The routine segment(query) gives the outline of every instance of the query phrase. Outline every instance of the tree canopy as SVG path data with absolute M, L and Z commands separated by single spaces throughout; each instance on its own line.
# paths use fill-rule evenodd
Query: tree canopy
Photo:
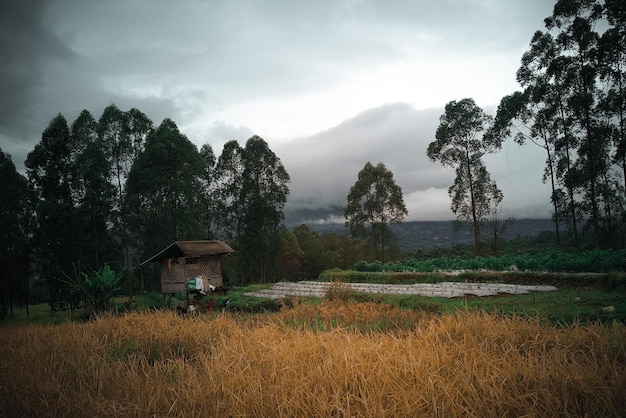
M 626 97 L 623 80 L 626 75 L 626 31 L 623 2 L 611 0 L 602 2 L 593 0 L 576 1 L 558 0 L 555 4 L 552 15 L 545 19 L 545 31 L 538 30 L 532 37 L 528 51 L 523 54 L 517 78 L 522 89 L 502 98 L 494 124 L 503 133 L 515 128 L 517 141 L 522 146 L 528 139 L 546 150 L 546 163 L 543 181 L 550 181 L 554 220 L 559 243 L 561 226 L 566 227 L 568 241 L 579 248 L 581 231 L 586 234 L 594 247 L 611 245 L 622 239 L 625 231 L 626 149 Z
M 182 133 L 171 119 L 166 119 L 146 138 L 145 149 L 139 153 L 129 173 L 125 191 L 123 213 L 137 246 L 141 249 L 142 260 L 148 258 L 175 240 L 189 240 L 206 238 L 201 216 L 203 212 L 201 176 L 205 168 L 201 157 L 195 145 Z
M 502 193 L 491 178 L 482 159 L 485 154 L 494 152 L 500 149 L 502 142 L 502 135 L 483 135 L 489 128 L 492 118 L 484 113 L 482 109 L 476 105 L 473 99 L 469 98 L 458 101 L 451 101 L 445 107 L 445 111 L 440 118 L 440 124 L 436 132 L 436 140 L 430 143 L 427 149 L 427 155 L 431 161 L 440 161 L 443 166 L 455 168 L 456 176 L 453 184 L 448 191 L 452 201 L 451 208 L 456 215 L 458 219 L 471 221 L 473 226 L 475 248 L 478 252 L 480 246 L 480 223 L 492 212 L 492 205 L 498 205 L 502 199 Z
M 0 318 L 4 318 L 10 312 L 12 300 L 16 297 L 22 297 L 27 294 L 28 284 L 24 278 L 27 274 L 29 261 L 28 240 L 32 218 L 29 206 L 31 202 L 27 179 L 18 173 L 11 157 L 0 149 L 0 284 Z
M 401 188 L 395 183 L 392 172 L 387 169 L 383 163 L 378 163 L 375 167 L 368 161 L 358 175 L 358 179 L 351 188 L 347 197 L 347 206 L 344 213 L 346 220 L 346 225 L 350 230 L 353 236 L 371 240 L 373 246 L 379 254 L 381 262 L 385 263 L 385 249 L 393 243 L 393 235 L 389 229 L 390 225 L 401 223 L 408 212 L 404 203 Z
M 280 251 L 281 239 L 278 228 L 283 218 L 283 209 L 289 194 L 288 185 L 290 178 L 281 161 L 262 138 L 253 135 L 246 143 L 242 153 L 242 185 L 238 202 L 242 215 L 239 220 L 240 230 L 239 241 L 242 260 L 243 277 L 252 280 L 266 282 L 269 278 L 269 274 L 275 267 L 276 259 L 274 255 Z

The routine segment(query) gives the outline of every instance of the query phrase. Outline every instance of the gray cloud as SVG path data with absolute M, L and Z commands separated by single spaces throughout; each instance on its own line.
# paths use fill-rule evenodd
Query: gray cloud
M 0 16 L 0 75 L 0 132 L 6 140 L 13 141 L 13 135 L 22 138 L 31 132 L 36 125 L 38 93 L 45 81 L 47 63 L 61 59 L 71 59 L 72 54 L 45 27 L 42 20 L 48 2 L 39 0 L 28 2 L 9 0 L 2 4 Z
M 203 136 L 202 143 L 212 144 L 211 145 L 216 156 L 219 156 L 223 144 L 231 140 L 237 140 L 241 146 L 244 146 L 248 139 L 256 134 L 249 127 L 241 126 L 237 127 L 222 121 L 214 123 Z
M 425 66 L 425 74 L 439 75 L 428 64 L 460 58 L 463 65 L 445 69 L 445 78 L 421 80 L 422 84 L 404 88 L 426 97 L 428 87 L 443 90 L 478 62 L 480 56 L 504 55 L 523 50 L 553 6 L 545 0 L 402 0 L 390 2 L 339 0 L 300 2 L 268 0 L 199 1 L 135 0 L 79 1 L 70 0 L 5 0 L 0 12 L 0 147 L 11 154 L 18 169 L 51 119 L 60 112 L 71 122 L 85 108 L 98 118 L 105 107 L 114 102 L 121 109 L 139 108 L 158 125 L 165 116 L 173 119 L 187 136 L 199 146 L 209 142 L 218 155 L 223 143 L 233 138 L 243 142 L 255 133 L 263 136 L 282 159 L 292 177 L 290 207 L 306 208 L 312 217 L 320 204 L 332 214 L 340 213 L 349 188 L 366 161 L 386 163 L 414 207 L 415 216 L 441 214 L 441 193 L 451 184 L 453 172 L 427 160 L 424 149 L 433 139 L 441 109 L 417 110 L 409 104 L 392 102 L 408 99 L 391 97 L 375 103 L 375 93 L 396 88 L 395 81 L 368 76 L 388 67 L 418 69 Z M 517 149 L 506 158 L 492 160 L 496 181 L 507 186 L 512 206 L 529 207 L 531 198 L 511 199 L 519 194 Z M 277 102 L 295 104 L 295 112 L 308 120 L 330 107 L 337 116 L 332 121 L 299 131 L 292 120 L 265 109 Z M 244 117 L 257 114 L 287 128 L 283 132 L 306 132 L 306 138 L 285 138 L 265 125 L 260 129 Z M 346 86 L 353 103 L 348 109 L 336 106 L 334 94 Z M 355 90 L 351 83 L 360 77 L 380 83 Z M 498 75 L 502 69 L 483 67 L 479 73 Z M 326 101 L 318 103 L 299 98 L 321 96 Z M 237 107 L 245 107 L 244 116 L 236 120 Z M 543 189 L 524 187 L 535 192 L 537 200 Z M 475 85 L 475 89 L 488 90 L 492 85 Z M 440 203 L 426 207 L 422 200 Z
M 483 50 L 520 48 L 527 45 L 533 31 L 528 31 L 528 19 L 540 24 L 546 9 L 544 0 L 517 2 L 402 1 L 389 4 L 376 2 L 326 1 L 301 3 L 273 1 L 191 2 L 174 3 L 166 1 L 140 2 L 117 1 L 95 2 L 66 1 L 55 1 L 50 20 L 56 22 L 55 35 L 80 56 L 93 63 L 86 70 L 113 80 L 120 79 L 157 83 L 166 88 L 188 83 L 203 84 L 218 106 L 268 95 L 273 97 L 315 92 L 344 83 L 357 71 L 365 71 L 420 51 L 426 59 L 443 55 L 470 57 Z
M 440 167 L 429 161 L 426 155 L 426 147 L 434 139 L 434 135 L 442 109 L 432 109 L 417 111 L 406 103 L 396 103 L 365 111 L 354 117 L 331 129 L 312 136 L 284 144 L 278 148 L 288 169 L 297 170 L 292 181 L 315 187 L 326 195 L 330 191 L 345 198 L 348 189 L 355 181 L 358 173 L 368 160 L 373 163 L 382 162 L 392 171 L 398 184 L 420 188 L 437 187 L 447 184 L 449 176 Z M 314 192 L 306 191 L 307 197 L 316 196 Z M 303 190 L 298 186 L 294 198 Z
M 368 110 L 327 131 L 276 147 L 276 151 L 292 178 L 290 199 L 286 208 L 291 222 L 298 223 L 294 218 L 324 218 L 341 214 L 350 188 L 357 179 L 358 173 L 368 161 L 374 163 L 383 162 L 394 175 L 395 181 L 402 189 L 409 212 L 408 220 L 454 219 L 446 189 L 454 182 L 454 169 L 442 167 L 440 163 L 430 161 L 425 154 L 428 144 L 433 140 L 443 109 L 417 110 L 402 102 Z M 510 141 L 504 143 L 503 150 L 484 159 L 492 176 L 504 194 L 503 208 L 505 217 L 530 218 L 549 217 L 549 190 L 541 181 L 544 159 L 539 148 L 531 145 L 522 148 Z M 316 207 L 322 209 L 316 212 L 311 209 Z

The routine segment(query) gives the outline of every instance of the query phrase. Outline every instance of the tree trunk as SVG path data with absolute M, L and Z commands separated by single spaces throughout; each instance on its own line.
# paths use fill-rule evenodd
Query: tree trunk
M 480 223 L 476 211 L 476 206 L 473 179 L 471 172 L 471 160 L 469 156 L 469 150 L 466 149 L 467 172 L 468 178 L 468 182 L 470 189 L 470 199 L 472 211 L 472 216 L 474 233 L 475 253 L 479 253 L 480 247 Z
M 550 179 L 551 187 L 551 199 L 553 204 L 554 216 L 555 230 L 557 243 L 557 247 L 560 247 L 560 243 L 559 216 L 558 207 L 555 194 L 556 190 L 554 169 L 553 158 L 550 152 L 550 149 L 547 137 L 543 134 L 545 146 L 544 147 L 547 153 L 547 159 Z
M 575 247 L 578 248 L 579 247 L 576 218 L 574 192 L 570 184 L 566 185 L 568 191 L 571 209 L 572 224 L 574 236 Z M 562 104 L 559 107 L 561 115 L 561 120 L 563 124 L 563 130 L 565 137 L 566 152 L 567 170 L 569 171 L 571 168 L 570 154 L 569 143 L 569 134 L 565 120 L 564 112 Z

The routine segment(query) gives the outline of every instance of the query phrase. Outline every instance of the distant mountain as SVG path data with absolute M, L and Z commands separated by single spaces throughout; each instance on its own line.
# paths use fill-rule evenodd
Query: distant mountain
M 454 231 L 454 221 L 420 221 L 416 222 L 406 222 L 394 226 L 393 230 L 398 246 L 405 251 L 414 251 L 422 249 L 430 249 L 438 247 L 447 248 L 460 244 L 473 245 L 473 231 L 469 225 L 458 231 Z M 545 231 L 554 231 L 553 221 L 549 219 L 518 219 L 507 225 L 500 237 L 509 241 L 517 238 L 534 237 Z M 343 224 L 335 223 L 322 224 L 304 222 L 315 233 L 335 233 L 349 236 L 349 232 Z
M 398 246 L 406 251 L 439 247 L 446 248 L 461 244 L 474 245 L 473 228 L 469 225 L 465 225 L 460 231 L 454 231 L 454 221 L 442 221 L 440 222 L 409 222 L 394 226 L 393 230 Z M 500 238 L 510 241 L 517 238 L 534 237 L 543 232 L 554 230 L 554 222 L 549 219 L 519 219 L 507 225 L 505 229 L 500 232 Z M 487 236 L 489 232 L 486 228 L 483 232 L 483 236 Z

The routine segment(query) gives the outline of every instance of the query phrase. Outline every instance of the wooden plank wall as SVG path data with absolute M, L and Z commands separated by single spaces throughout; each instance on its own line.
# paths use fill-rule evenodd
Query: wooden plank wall
M 221 265 L 221 256 L 208 256 L 204 257 L 191 259 L 187 261 L 196 261 L 189 264 L 186 263 L 186 258 L 178 258 L 175 262 L 174 260 L 170 263 L 166 260 L 161 263 L 161 281 L 162 293 L 185 293 L 187 280 L 204 274 L 208 279 L 209 283 L 217 287 L 223 287 L 223 279 Z

